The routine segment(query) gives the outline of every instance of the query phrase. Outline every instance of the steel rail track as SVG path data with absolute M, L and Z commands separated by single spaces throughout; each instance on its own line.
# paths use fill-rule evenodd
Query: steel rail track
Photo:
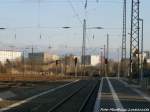
M 87 87 L 87 84 L 84 84 L 84 85 L 75 91 L 70 94 L 70 95 L 66 97 L 62 100 L 59 102 L 54 106 L 47 111 L 49 112 L 53 112 L 61 106 L 66 102 L 68 101 L 74 96 L 82 90 L 82 89 Z M 83 102 L 81 106 L 82 107 L 80 107 L 78 112 L 82 112 L 85 107 L 87 104 L 89 100 L 93 94 L 96 88 L 96 86 L 97 86 L 99 81 L 98 80 L 94 86 L 93 86 L 88 95 Z M 90 84 L 89 82 L 88 85 Z
M 91 90 L 86 98 L 82 104 L 78 112 L 82 112 L 86 106 L 91 97 L 95 91 L 97 86 L 99 83 L 99 81 L 97 81 L 93 88 Z
M 62 100 L 59 102 L 54 106 L 48 110 L 48 112 L 52 112 L 58 108 L 66 102 L 72 97 L 76 95 L 79 91 L 82 91 L 80 90 L 84 88 L 88 85 L 86 84 L 84 84 L 84 85 L 75 91 L 70 94 L 70 95 L 66 97 Z

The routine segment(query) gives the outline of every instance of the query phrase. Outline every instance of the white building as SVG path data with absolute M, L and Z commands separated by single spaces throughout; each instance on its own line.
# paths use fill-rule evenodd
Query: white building
M 142 59 L 144 61 L 145 59 L 147 63 L 150 63 L 150 51 L 144 51 L 142 56 L 141 52 L 139 55 L 140 63 L 141 61 Z M 136 58 L 138 58 L 138 54 L 136 54 Z
M 97 65 L 100 63 L 100 56 L 98 55 L 86 55 L 85 58 L 85 64 L 88 65 L 96 66 Z M 83 65 L 82 57 L 81 55 L 81 62 Z
M 22 53 L 17 51 L 3 50 L 1 50 L 0 53 L 0 62 L 3 63 L 4 63 L 8 60 L 12 61 L 19 60 L 21 59 L 22 55 Z
M 98 65 L 100 62 L 100 56 L 96 55 L 92 55 L 91 58 L 91 65 L 94 66 Z
M 143 56 L 143 60 L 146 59 L 147 63 L 150 63 L 150 51 L 144 51 Z
M 51 54 L 51 60 L 57 60 L 61 58 L 57 55 L 53 54 L 52 56 Z

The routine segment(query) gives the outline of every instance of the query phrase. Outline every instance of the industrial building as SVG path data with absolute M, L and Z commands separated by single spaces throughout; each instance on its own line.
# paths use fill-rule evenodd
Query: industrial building
M 85 65 L 90 65 L 95 66 L 99 64 L 100 62 L 100 56 L 98 55 L 87 55 L 84 57 L 85 61 Z M 83 59 L 82 61 L 83 57 L 81 55 L 81 63 L 84 64 Z
M 37 52 L 35 53 L 29 53 L 28 56 L 29 60 L 31 60 L 39 63 L 48 62 L 54 60 L 58 60 L 59 58 L 59 56 L 50 54 L 45 52 Z
M 5 50 L 1 50 L 0 53 L 0 62 L 3 63 L 5 63 L 8 59 L 10 61 L 21 60 L 22 54 L 21 52 L 17 51 Z

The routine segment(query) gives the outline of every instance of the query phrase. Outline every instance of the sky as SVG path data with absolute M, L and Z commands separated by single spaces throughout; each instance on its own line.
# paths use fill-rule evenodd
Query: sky
M 73 53 L 78 51 L 81 49 L 82 41 L 82 27 L 83 19 L 86 18 L 87 23 L 87 27 L 95 27 L 99 26 L 105 28 L 100 30 L 96 29 L 87 29 L 87 35 L 86 40 L 87 52 L 92 53 L 98 53 L 100 48 L 106 43 L 106 35 L 109 34 L 110 38 L 110 50 L 114 51 L 118 48 L 121 48 L 122 30 L 122 12 L 123 0 L 99 0 L 98 4 L 95 0 L 88 0 L 87 7 L 86 11 L 84 8 L 85 0 L 0 0 L 0 27 L 5 27 L 6 29 L 0 31 L 0 49 L 8 48 L 8 50 L 10 46 L 16 46 L 16 48 L 24 48 L 34 46 L 36 49 L 41 50 L 46 49 L 52 51 L 60 50 L 63 52 L 68 49 Z M 149 30 L 150 24 L 150 18 L 149 14 L 150 6 L 149 8 L 150 0 L 140 0 L 140 17 L 144 19 L 144 50 L 150 50 L 149 44 L 150 40 L 149 36 L 150 34 Z M 131 32 L 130 31 L 130 26 L 131 4 L 131 0 L 127 0 L 127 33 Z M 129 34 L 127 37 L 127 49 L 129 49 Z M 68 26 L 72 28 L 69 29 L 63 29 L 64 26 Z M 47 48 L 51 45 L 51 49 Z M 96 50 L 91 49 L 96 47 Z

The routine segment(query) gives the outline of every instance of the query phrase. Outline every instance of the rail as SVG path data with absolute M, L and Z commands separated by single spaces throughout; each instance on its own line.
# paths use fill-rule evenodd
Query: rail
M 73 92 L 68 96 L 63 99 L 54 106 L 47 111 L 49 112 L 53 112 L 63 105 L 64 105 L 64 103 L 68 101 L 74 96 L 79 93 L 82 89 L 87 87 L 90 83 L 87 83 L 85 84 L 81 87 L 77 89 L 77 90 Z M 92 85 L 92 87 L 89 93 L 83 102 L 81 106 L 82 107 L 80 107 L 78 112 L 82 112 L 82 111 L 86 106 L 88 102 L 96 88 L 96 86 L 97 86 L 99 81 L 97 81 L 95 85 Z
M 83 88 L 87 85 L 86 84 L 84 85 L 78 89 L 68 96 L 55 105 L 55 106 L 48 110 L 48 112 L 51 112 L 57 109 L 58 108 L 72 97 L 76 94 Z
M 93 94 L 96 89 L 97 86 L 99 81 L 97 81 L 97 82 L 91 90 L 86 98 L 80 108 L 78 112 L 82 112 L 86 106 L 89 100 Z

